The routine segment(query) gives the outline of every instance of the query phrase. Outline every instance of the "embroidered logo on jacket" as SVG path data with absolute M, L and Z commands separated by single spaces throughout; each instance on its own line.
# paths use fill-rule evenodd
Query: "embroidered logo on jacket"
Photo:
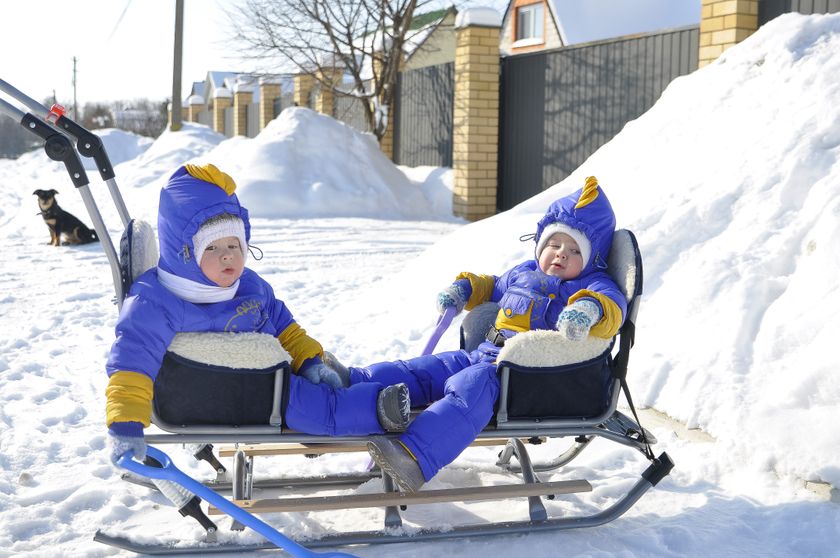
M 225 324 L 224 332 L 244 332 L 259 331 L 268 319 L 267 313 L 263 310 L 259 301 L 252 299 L 243 302 L 236 307 L 236 314 Z

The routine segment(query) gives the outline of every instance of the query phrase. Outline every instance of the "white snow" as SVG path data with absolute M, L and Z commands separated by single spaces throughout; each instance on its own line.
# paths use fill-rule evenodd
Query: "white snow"
M 495 27 L 500 27 L 502 22 L 501 14 L 495 9 L 491 7 L 474 7 L 462 11 L 457 14 L 455 25 L 456 29 L 472 26 Z
M 197 124 L 163 135 L 151 145 L 114 129 L 102 134 L 116 164 L 117 179 L 132 215 L 154 223 L 159 189 L 178 164 L 211 161 L 233 175 L 253 216 L 253 240 L 266 256 L 249 264 L 269 280 L 303 326 L 348 365 L 417 355 L 435 325 L 434 294 L 462 270 L 495 274 L 530 256 L 533 245 L 517 238 L 532 231 L 549 202 L 581 186 L 585 176 L 596 174 L 616 209 L 619 224 L 636 232 L 645 261 L 645 289 L 628 379 L 638 405 L 649 406 L 709 435 L 700 436 L 672 423 L 643 418 L 676 463 L 674 471 L 621 518 L 607 525 L 587 530 L 348 549 L 359 556 L 645 556 L 840 556 L 840 426 L 840 391 L 837 380 L 840 358 L 833 343 L 840 321 L 840 16 L 789 15 L 775 20 L 708 67 L 674 81 L 650 111 L 629 125 L 569 178 L 503 214 L 469 225 L 450 216 L 451 170 L 396 168 L 379 155 L 372 139 L 304 109 L 287 110 L 258 137 L 227 139 Z M 0 232 L 5 240 L 6 263 L 0 293 L 0 556 L 127 556 L 91 541 L 96 528 L 146 541 L 198 538 L 201 528 L 166 507 L 160 496 L 122 482 L 108 459 L 104 419 L 105 362 L 116 318 L 110 272 L 101 245 L 51 248 L 31 191 L 56 187 L 62 207 L 90 222 L 62 166 L 38 151 L 0 162 Z M 550 514 L 588 514 L 614 501 L 646 465 L 641 454 L 598 440 L 564 471 L 544 479 L 585 478 L 593 481 L 594 493 L 546 501 Z M 406 524 L 444 526 L 486 519 L 521 520 L 528 516 L 525 502 L 412 506 L 403 515 Z M 382 510 L 265 515 L 265 519 L 291 537 L 310 537 L 345 529 L 375 529 L 382 525 Z M 506 481 L 494 464 L 499 448 L 471 448 L 429 484 L 434 489 Z M 257 458 L 256 477 L 364 470 L 369 460 L 361 453 L 316 458 Z M 92 172 L 92 189 L 115 240 L 121 229 L 106 189 Z M 178 447 L 166 447 L 180 469 L 207 479 L 213 473 Z M 535 447 L 534 460 L 550 458 L 565 449 L 561 442 Z M 833 484 L 833 499 L 805 488 L 806 481 Z M 219 538 L 258 541 L 255 533 L 230 534 L 224 521 Z M 457 326 L 438 343 L 441 350 L 457 347 Z M 345 493 L 375 491 L 373 481 Z

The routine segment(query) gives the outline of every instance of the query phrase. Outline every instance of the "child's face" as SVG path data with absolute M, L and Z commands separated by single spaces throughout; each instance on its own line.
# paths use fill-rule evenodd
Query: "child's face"
M 573 238 L 565 233 L 559 232 L 552 235 L 541 252 L 538 262 L 540 268 L 545 274 L 550 275 L 566 280 L 575 278 L 580 275 L 584 264 L 579 246 Z
M 238 280 L 244 270 L 244 256 L 238 237 L 230 236 L 213 241 L 206 248 L 201 258 L 200 267 L 206 277 L 221 287 L 229 287 Z

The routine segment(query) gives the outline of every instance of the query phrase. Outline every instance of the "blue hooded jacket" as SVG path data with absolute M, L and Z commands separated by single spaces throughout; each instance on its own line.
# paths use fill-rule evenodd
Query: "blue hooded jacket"
M 253 271 L 245 267 L 233 299 L 221 302 L 197 304 L 181 299 L 162 285 L 158 276 L 158 268 L 152 268 L 137 278 L 126 297 L 116 327 L 116 336 L 106 366 L 109 379 L 107 408 L 107 423 L 133 421 L 149 426 L 153 386 L 168 346 L 178 332 L 260 332 L 276 336 L 293 358 L 292 368 L 297 371 L 306 360 L 323 354 L 323 348 L 296 324 L 291 313 L 282 301 L 277 299 L 270 285 Z M 214 285 L 203 273 L 195 256 L 192 238 L 205 221 L 223 213 L 239 216 L 245 225 L 246 239 L 251 236 L 247 210 L 240 205 L 232 179 L 211 165 L 201 167 L 191 166 L 178 168 L 161 192 L 158 225 L 160 253 L 158 267 L 168 272 L 199 283 Z
M 545 274 L 539 268 L 538 253 L 535 258 L 520 264 L 504 273 L 501 277 L 463 273 L 457 279 L 469 279 L 468 310 L 485 301 L 498 302 L 500 308 L 495 327 L 512 333 L 536 329 L 554 329 L 559 314 L 564 307 L 584 297 L 596 300 L 603 311 L 602 319 L 590 330 L 592 335 L 608 338 L 614 335 L 623 322 L 626 311 L 626 298 L 606 271 L 616 220 L 610 203 L 594 177 L 589 177 L 584 188 L 553 202 L 537 225 L 535 239 L 538 247 L 545 229 L 556 222 L 582 233 L 590 244 L 590 252 L 580 275 L 573 279 L 563 279 Z

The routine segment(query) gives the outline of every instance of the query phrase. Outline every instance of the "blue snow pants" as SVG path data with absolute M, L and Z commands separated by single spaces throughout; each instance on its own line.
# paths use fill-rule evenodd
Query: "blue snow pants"
M 384 432 L 378 420 L 376 408 L 378 395 L 384 385 L 372 382 L 353 385 L 346 389 L 334 389 L 324 383 L 314 384 L 295 374 L 290 375 L 289 397 L 285 413 L 285 422 L 288 427 L 307 434 L 333 436 L 363 436 L 371 434 L 380 434 Z
M 499 391 L 495 362 L 499 348 L 486 341 L 470 354 L 462 350 L 417 357 L 409 360 L 379 363 L 367 367 L 351 368 L 351 389 L 364 384 L 387 385 L 404 382 L 409 388 L 412 406 L 429 405 L 411 424 L 400 440 L 415 456 L 426 480 L 430 480 L 439 470 L 453 461 L 476 437 L 490 421 Z

